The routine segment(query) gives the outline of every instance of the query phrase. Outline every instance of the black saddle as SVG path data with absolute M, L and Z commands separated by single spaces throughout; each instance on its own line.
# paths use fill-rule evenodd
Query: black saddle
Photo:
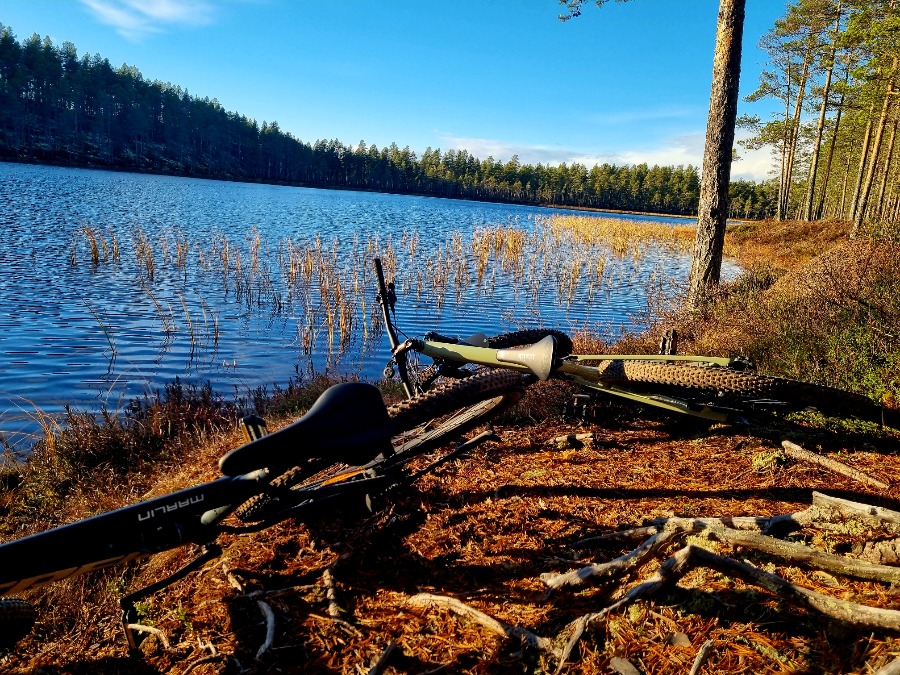
M 332 463 L 363 464 L 381 453 L 390 454 L 393 425 L 378 389 L 370 384 L 354 382 L 335 385 L 322 394 L 306 414 L 289 426 L 234 449 L 220 459 L 219 468 L 224 475 L 236 477 L 264 467 L 275 474 L 313 459 L 321 459 Z

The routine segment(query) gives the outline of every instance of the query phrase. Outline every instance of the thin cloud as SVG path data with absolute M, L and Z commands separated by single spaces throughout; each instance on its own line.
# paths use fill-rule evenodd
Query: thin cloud
M 695 108 L 685 107 L 664 107 L 655 109 L 643 108 L 637 110 L 621 111 L 606 113 L 595 113 L 584 116 L 584 122 L 599 125 L 614 125 L 665 119 L 694 119 L 703 112 Z
M 677 136 L 666 139 L 655 148 L 626 149 L 614 151 L 592 153 L 554 146 L 516 144 L 494 139 L 451 136 L 444 134 L 441 139 L 448 149 L 465 150 L 482 160 L 490 156 L 499 161 L 506 162 L 515 154 L 522 164 L 535 164 L 553 165 L 578 163 L 589 167 L 606 163 L 620 166 L 641 164 L 665 166 L 692 165 L 700 169 L 702 164 L 705 141 L 704 134 L 693 134 Z M 768 151 L 749 152 L 738 147 L 738 153 L 741 159 L 732 165 L 732 178 L 760 181 L 769 179 L 772 174 L 773 161 Z
M 79 0 L 101 23 L 112 26 L 120 35 L 130 40 L 138 40 L 150 34 L 164 32 L 168 29 L 182 27 L 192 27 L 206 25 L 212 22 L 214 15 L 213 5 L 206 0 Z

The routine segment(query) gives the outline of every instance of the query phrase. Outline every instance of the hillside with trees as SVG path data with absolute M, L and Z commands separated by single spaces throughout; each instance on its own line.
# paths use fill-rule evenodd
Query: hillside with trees
M 79 54 L 71 41 L 58 46 L 35 34 L 19 43 L 11 28 L 0 25 L 0 159 L 164 173 L 219 179 L 418 194 L 454 198 L 690 215 L 696 213 L 700 185 L 698 168 L 690 165 L 674 167 L 562 164 L 558 166 L 522 164 L 516 156 L 505 162 L 478 158 L 464 150 L 427 149 L 419 156 L 407 147 L 390 146 L 381 148 L 361 141 L 353 147 L 336 140 L 304 141 L 281 129 L 277 122 L 261 122 L 225 109 L 216 98 L 197 98 L 179 86 L 145 79 L 137 68 L 126 65 L 116 68 L 98 54 Z M 732 187 L 732 213 L 739 218 L 761 218 L 775 212 L 775 195 L 771 183 L 737 182 Z

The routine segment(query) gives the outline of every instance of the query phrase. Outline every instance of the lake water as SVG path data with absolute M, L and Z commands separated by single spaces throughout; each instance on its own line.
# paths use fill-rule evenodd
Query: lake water
M 588 326 L 614 332 L 632 324 L 647 302 L 648 279 L 685 280 L 690 264 L 686 255 L 662 251 L 620 256 L 603 249 L 579 253 L 578 274 L 572 274 L 572 258 L 548 261 L 546 236 L 536 234 L 547 215 L 575 212 L 508 205 L 346 191 L 335 191 L 0 163 L 0 435 L 12 448 L 25 448 L 39 430 L 39 414 L 58 415 L 67 404 L 81 411 L 122 410 L 129 399 L 154 391 L 175 378 L 210 383 L 226 396 L 323 370 L 378 379 L 388 357 L 384 335 L 372 329 L 374 294 L 369 266 L 376 252 L 396 259 L 401 327 L 411 336 L 432 329 L 451 334 L 494 333 L 541 325 L 567 330 Z M 488 232 L 515 231 L 529 236 L 520 263 L 497 260 L 480 270 L 470 241 Z M 327 260 L 332 280 L 303 266 Z M 655 218 L 664 222 L 685 223 L 678 218 Z M 594 266 L 602 260 L 602 281 Z

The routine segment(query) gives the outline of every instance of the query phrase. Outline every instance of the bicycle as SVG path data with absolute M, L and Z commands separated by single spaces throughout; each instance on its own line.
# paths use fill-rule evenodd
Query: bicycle
M 523 393 L 523 379 L 518 373 L 489 373 L 446 385 L 388 408 L 376 386 L 356 381 L 334 385 L 321 395 L 305 415 L 287 427 L 269 434 L 263 419 L 250 415 L 243 420 L 248 442 L 224 455 L 219 462 L 221 478 L 19 539 L 0 544 L 0 596 L 11 596 L 34 588 L 190 544 L 202 547 L 198 556 L 167 577 L 121 597 L 122 624 L 130 651 L 136 650 L 141 639 L 135 602 L 176 582 L 223 552 L 216 540 L 224 533 L 254 533 L 281 521 L 343 504 L 371 504 L 371 498 L 401 484 L 409 484 L 489 437 L 488 431 L 453 446 L 449 451 L 426 457 L 426 466 L 412 471 L 407 466 L 411 461 L 447 445 L 503 407 L 517 401 Z M 36 618 L 34 606 L 18 597 L 0 597 L 0 647 L 9 647 L 29 633 Z M 223 522 L 234 514 L 233 523 Z
M 385 378 L 397 374 L 408 397 L 425 393 L 443 378 L 466 378 L 474 372 L 469 366 L 492 369 L 505 369 L 527 374 L 535 380 L 559 379 L 573 383 L 591 392 L 615 396 L 646 405 L 715 422 L 750 422 L 761 412 L 790 412 L 813 407 L 828 415 L 851 416 L 900 429 L 900 412 L 886 409 L 864 396 L 838 389 L 791 379 L 755 373 L 747 359 L 675 354 L 677 335 L 673 330 L 664 338 L 659 354 L 573 354 L 573 341 L 563 332 L 552 329 L 531 329 L 490 337 L 480 334 L 466 338 L 450 337 L 431 332 L 402 340 L 396 322 L 397 290 L 393 282 L 386 282 L 382 262 L 376 257 L 374 264 L 381 312 L 392 350 L 392 357 L 384 371 Z M 432 364 L 424 367 L 419 365 L 418 356 L 430 357 Z

